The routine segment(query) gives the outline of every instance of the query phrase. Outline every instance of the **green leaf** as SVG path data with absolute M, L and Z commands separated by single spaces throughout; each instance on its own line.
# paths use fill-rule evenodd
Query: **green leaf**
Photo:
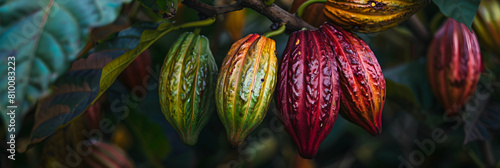
M 116 59 L 112 61 L 102 69 L 102 74 L 100 80 L 100 90 L 98 96 L 99 97 L 105 90 L 111 86 L 116 79 L 127 66 L 139 55 L 143 52 L 155 42 L 162 37 L 173 30 L 181 28 L 182 27 L 173 27 L 170 22 L 165 22 L 160 24 L 156 30 L 145 30 L 142 34 L 139 44 L 133 49 L 125 53 Z
M 161 17 L 165 19 L 169 19 L 173 17 L 176 13 L 179 2 L 178 0 L 137 0 L 146 7 L 150 9 Z
M 7 57 L 11 56 L 15 56 L 15 96 L 15 104 L 9 104 L 7 97 L 7 68 L 0 69 L 0 96 L 0 111 L 4 112 L 7 105 L 17 105 L 16 116 L 16 125 L 19 129 L 25 111 L 35 103 L 38 98 L 47 93 L 52 82 L 54 82 L 60 74 L 64 73 L 80 51 L 88 41 L 91 28 L 108 24 L 115 20 L 121 7 L 124 2 L 128 2 L 131 0 L 80 0 L 76 1 L 60 0 L 8 0 L 0 2 L 0 63 L 3 67 L 7 65 Z M 3 112 L 1 117 L 6 124 L 10 118 Z
M 415 95 L 414 95 L 412 90 L 406 85 L 397 83 L 387 78 L 386 81 L 386 97 L 389 99 L 398 100 L 402 100 L 408 102 L 416 106 L 420 106 L 420 105 L 415 99 Z
M 126 124 L 131 131 L 138 144 L 135 145 L 139 148 L 145 153 L 147 158 L 150 159 L 151 163 L 157 167 L 160 167 L 162 159 L 172 150 L 169 141 L 164 133 L 162 128 L 159 124 L 154 122 L 149 118 L 143 114 L 140 113 L 136 110 L 131 110 L 130 115 L 124 120 Z
M 471 30 L 471 26 L 477 10 L 481 0 L 433 0 L 433 1 L 440 9 L 443 14 L 454 19 L 459 22 L 464 24 Z
M 48 97 L 40 101 L 38 108 L 35 114 L 35 122 L 31 136 L 31 143 L 37 143 L 53 133 L 56 129 L 66 125 L 79 116 L 102 95 L 115 80 L 120 73 L 141 53 L 147 49 L 152 43 L 171 30 L 171 29 L 164 30 L 170 27 L 171 23 L 164 23 L 160 25 L 154 24 L 146 24 L 138 25 L 130 29 L 118 33 L 112 40 L 99 44 L 85 57 L 74 62 L 70 70 L 59 78 L 54 85 L 54 92 Z M 159 30 L 150 30 L 158 27 Z
M 387 83 L 387 96 L 402 96 L 410 101 L 416 101 L 416 106 L 425 109 L 429 109 L 436 106 L 436 100 L 434 96 L 431 89 L 427 79 L 425 59 L 421 59 L 408 63 L 392 68 L 383 70 L 384 78 L 389 79 Z M 391 91 L 392 88 L 399 89 L 396 91 Z M 402 95 L 407 94 L 406 97 Z M 401 93 L 395 93 L 397 92 L 403 92 Z

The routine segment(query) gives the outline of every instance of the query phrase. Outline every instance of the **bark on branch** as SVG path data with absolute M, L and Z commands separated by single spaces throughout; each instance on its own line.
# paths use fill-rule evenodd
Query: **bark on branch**
M 200 0 L 184 0 L 182 3 L 191 8 L 196 10 L 202 14 L 209 17 L 243 9 L 245 7 L 250 8 L 260 13 L 265 16 L 273 22 L 286 23 L 287 30 L 292 31 L 296 31 L 302 29 L 302 28 L 315 29 L 315 28 L 298 17 L 297 16 L 286 11 L 274 4 L 270 6 L 266 6 L 262 0 L 239 0 L 235 3 L 230 5 L 217 7 L 212 6 L 199 1 Z

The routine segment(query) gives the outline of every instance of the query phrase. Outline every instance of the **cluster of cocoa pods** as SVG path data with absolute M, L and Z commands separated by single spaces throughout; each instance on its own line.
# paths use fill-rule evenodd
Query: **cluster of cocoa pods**
M 192 145 L 196 143 L 198 136 L 211 114 L 212 101 L 214 96 L 219 117 L 225 127 L 229 143 L 234 146 L 240 145 L 249 133 L 259 125 L 265 117 L 277 84 L 277 102 L 280 112 L 280 118 L 286 129 L 296 142 L 300 153 L 305 158 L 313 158 L 321 142 L 330 132 L 340 110 L 342 116 L 365 129 L 372 135 L 381 134 L 381 113 L 385 98 L 385 81 L 376 58 L 370 48 L 356 35 L 331 24 L 325 24 L 318 30 L 303 30 L 292 33 L 278 69 L 275 41 L 262 35 L 251 34 L 235 42 L 231 47 L 221 66 L 218 78 L 216 80 L 217 67 L 208 46 L 208 42 L 205 37 L 192 33 L 184 33 L 170 49 L 162 67 L 159 90 L 162 110 L 166 118 L 177 131 L 185 144 Z
M 197 142 L 198 136 L 212 114 L 213 108 L 217 107 L 217 113 L 226 130 L 228 140 L 231 145 L 238 146 L 244 141 L 247 135 L 261 123 L 266 114 L 276 87 L 276 101 L 279 111 L 279 116 L 286 130 L 295 141 L 300 155 L 305 158 L 314 158 L 321 143 L 330 132 L 339 114 L 346 119 L 364 129 L 373 136 L 379 135 L 382 131 L 381 117 L 386 95 L 386 83 L 377 59 L 367 44 L 355 34 L 349 31 L 372 32 L 384 30 L 401 23 L 423 6 L 428 0 L 414 0 L 399 5 L 394 1 L 371 1 L 367 4 L 355 4 L 359 1 L 341 1 L 329 0 L 325 9 L 325 15 L 330 19 L 334 18 L 333 23 L 325 23 L 316 30 L 300 30 L 291 34 L 278 66 L 275 41 L 259 34 L 250 34 L 234 43 L 225 57 L 219 70 L 210 50 L 207 38 L 196 33 L 183 33 L 170 49 L 162 66 L 159 89 L 162 111 L 170 124 L 175 128 L 185 144 L 193 145 Z M 429 79 L 436 96 L 447 110 L 447 115 L 454 115 L 457 107 L 461 107 L 475 89 L 480 72 L 481 58 L 475 34 L 464 25 L 450 18 L 436 34 L 429 51 L 428 58 Z M 379 13 L 381 17 L 376 20 L 368 17 L 367 13 Z M 342 18 L 358 18 L 358 15 L 367 15 L 360 20 L 352 19 L 348 22 Z M 359 10 L 357 13 L 348 10 Z
M 367 44 L 356 35 L 332 24 L 324 24 L 317 30 L 305 30 L 292 33 L 282 57 L 277 92 L 277 101 L 280 112 L 280 117 L 287 131 L 295 141 L 298 147 L 300 155 L 305 158 L 313 158 L 316 154 L 320 144 L 330 132 L 339 113 L 346 119 L 360 126 L 373 135 L 379 135 L 382 130 L 381 116 L 386 94 L 385 80 L 377 60 Z

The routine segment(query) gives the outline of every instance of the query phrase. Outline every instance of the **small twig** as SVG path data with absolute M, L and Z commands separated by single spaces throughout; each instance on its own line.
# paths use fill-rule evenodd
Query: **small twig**
M 297 16 L 301 18 L 303 13 L 305 9 L 306 8 L 312 4 L 317 3 L 324 3 L 322 4 L 326 3 L 326 0 L 309 0 L 305 2 L 301 5 L 299 7 L 297 10 Z
M 480 141 L 480 144 L 483 157 L 485 159 L 486 165 L 489 168 L 493 168 L 495 165 L 495 161 L 491 148 L 492 148 L 490 142 L 488 141 Z
M 416 38 L 420 40 L 426 44 L 429 44 L 431 40 L 431 36 L 428 30 L 427 29 L 420 20 L 417 15 L 413 15 L 408 19 L 407 24 L 408 28 L 416 35 Z
M 315 28 L 298 17 L 284 10 L 275 4 L 270 5 L 272 6 L 267 6 L 261 1 L 263 0 L 242 0 L 242 5 L 245 7 L 251 8 L 265 16 L 273 22 L 286 23 L 287 27 L 286 26 L 287 30 L 294 31 L 301 30 L 302 28 L 315 29 Z
M 127 17 L 129 21 L 136 19 L 136 16 L 139 10 L 142 5 L 138 1 L 134 1 L 131 6 L 130 12 L 129 13 Z
M 264 4 L 268 6 L 272 5 L 275 1 L 276 0 L 264 0 Z
M 285 31 L 286 27 L 285 23 L 284 25 L 283 23 L 278 29 L 270 32 L 265 33 L 263 36 L 269 38 L 275 36 L 276 36 L 283 33 Z
M 286 28 L 290 31 L 295 31 L 303 29 L 301 28 L 315 29 L 315 28 L 298 17 L 284 10 L 275 4 L 273 4 L 270 6 L 265 5 L 262 0 L 239 0 L 235 3 L 227 6 L 215 7 L 204 3 L 197 0 L 184 0 L 182 3 L 189 7 L 198 11 L 203 15 L 209 17 L 243 9 L 245 7 L 250 8 L 260 13 L 265 16 L 273 22 L 286 23 L 287 27 Z
M 477 167 L 482 168 L 486 168 L 486 166 L 481 160 L 472 150 L 465 146 L 464 146 L 463 150 L 464 148 L 464 150 L 474 162 L 475 163 Z
M 216 7 L 206 4 L 198 0 L 184 0 L 182 3 L 187 6 L 195 10 L 208 17 L 212 17 L 213 16 L 227 13 L 243 9 L 243 6 L 241 6 L 241 0 L 240 0 L 233 4 L 224 6 Z

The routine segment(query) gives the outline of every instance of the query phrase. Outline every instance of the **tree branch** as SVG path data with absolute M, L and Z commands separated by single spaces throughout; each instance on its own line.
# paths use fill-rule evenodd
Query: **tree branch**
M 197 0 L 184 0 L 182 3 L 187 6 L 198 11 L 202 14 L 208 17 L 228 13 L 234 11 L 243 9 L 243 7 L 247 7 L 252 9 L 260 13 L 265 16 L 273 22 L 286 23 L 286 27 L 288 31 L 295 31 L 303 29 L 301 28 L 315 29 L 315 28 L 298 17 L 297 16 L 286 11 L 274 4 L 270 6 L 265 5 L 262 0 L 239 0 L 235 3 L 227 6 L 215 7 L 204 3 Z
M 243 6 L 241 6 L 241 0 L 233 4 L 224 6 L 216 7 L 206 4 L 198 0 L 184 0 L 182 3 L 187 6 L 198 11 L 199 13 L 209 17 L 213 16 L 227 13 L 243 9 Z

